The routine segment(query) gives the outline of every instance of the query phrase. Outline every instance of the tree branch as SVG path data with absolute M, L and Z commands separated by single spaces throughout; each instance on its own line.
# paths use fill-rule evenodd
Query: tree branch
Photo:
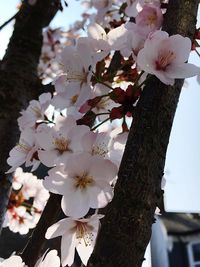
M 36 262 L 38 259 L 41 253 L 43 247 L 46 240 L 45 238 L 45 234 L 50 225 L 52 225 L 56 221 L 58 217 L 61 213 L 61 195 L 51 194 L 46 206 L 39 221 L 30 238 L 25 248 L 21 254 L 21 256 L 24 262 L 30 267 L 34 267 Z
M 11 38 L 5 55 L 1 62 L 0 69 L 0 140 L 1 144 L 0 149 L 0 230 L 1 229 L 8 201 L 11 182 L 10 176 L 4 174 L 8 169 L 6 162 L 10 150 L 16 143 L 18 136 L 17 118 L 21 109 L 27 106 L 29 101 L 38 97 L 38 88 L 41 88 L 41 84 L 37 74 L 37 68 L 41 51 L 42 43 L 42 29 L 47 26 L 56 13 L 59 7 L 60 0 L 38 0 L 34 6 L 30 6 L 25 0 L 17 14 L 13 34 Z
M 13 16 L 0 26 L 0 31 L 14 19 L 15 19 L 18 13 L 17 11 L 17 13 L 13 15 Z
M 114 196 L 113 200 L 109 205 L 98 237 L 94 252 L 89 260 L 88 267 L 138 267 L 142 265 L 145 250 L 151 235 L 151 226 L 154 221 L 154 215 L 155 209 L 159 204 L 162 193 L 160 186 L 164 168 L 166 154 L 171 128 L 180 93 L 183 84 L 183 80 L 178 80 L 173 87 L 164 85 L 156 78 L 152 77 L 148 82 L 143 91 L 141 97 L 135 110 L 133 121 L 120 168 Z M 197 9 L 199 1 L 177 0 L 178 1 L 170 0 L 163 28 L 171 34 L 179 33 L 185 36 L 193 37 L 195 29 Z

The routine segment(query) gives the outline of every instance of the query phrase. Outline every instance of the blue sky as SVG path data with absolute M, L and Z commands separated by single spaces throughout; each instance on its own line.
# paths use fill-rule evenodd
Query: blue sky
M 165 204 L 168 211 L 200 212 L 200 137 L 200 85 L 196 82 L 196 78 L 187 79 L 187 82 L 182 91 L 176 114 L 168 148 L 165 172 L 166 181 L 165 194 Z M 68 1 L 70 8 L 65 8 L 64 12 L 59 12 L 56 16 L 52 23 L 52 26 L 59 27 L 66 27 L 73 22 L 75 18 L 78 19 L 81 13 L 79 1 Z M 16 11 L 16 6 L 19 1 L 17 0 L 6 0 L 1 7 L 0 16 L 0 25 L 12 16 Z M 13 21 L 0 32 L 0 58 L 2 57 L 12 32 Z M 190 58 L 190 61 L 200 66 L 200 59 L 193 52 Z M 198 16 L 200 18 L 200 11 Z

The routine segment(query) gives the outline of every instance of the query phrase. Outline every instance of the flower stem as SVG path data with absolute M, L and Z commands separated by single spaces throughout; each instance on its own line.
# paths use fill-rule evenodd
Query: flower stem
M 196 48 L 195 51 L 200 58 L 200 54 Z
M 94 131 L 95 130 L 104 123 L 108 121 L 110 118 L 107 118 L 101 122 L 92 128 L 91 127 L 91 131 Z

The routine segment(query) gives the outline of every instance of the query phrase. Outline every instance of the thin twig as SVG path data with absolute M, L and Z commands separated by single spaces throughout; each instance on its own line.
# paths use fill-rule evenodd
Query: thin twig
M 15 14 L 8 20 L 0 26 L 0 30 L 1 30 L 14 19 L 15 19 L 18 14 L 18 12 Z

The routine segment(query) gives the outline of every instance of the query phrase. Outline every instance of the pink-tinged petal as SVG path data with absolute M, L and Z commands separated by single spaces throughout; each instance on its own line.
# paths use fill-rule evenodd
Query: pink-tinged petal
M 136 60 L 137 64 L 141 70 L 143 70 L 148 73 L 153 74 L 153 70 L 154 66 L 153 61 L 153 57 L 152 59 L 148 59 L 150 58 L 146 55 L 146 53 L 145 49 L 141 49 L 138 54 Z
M 109 45 L 110 45 L 113 50 L 119 50 L 125 46 L 126 40 L 128 33 L 127 29 L 123 26 L 125 25 L 122 25 L 118 27 L 114 29 L 113 29 L 109 32 L 107 36 Z
M 108 182 L 110 182 L 114 179 L 117 174 L 118 170 L 115 164 L 110 161 L 111 160 L 102 159 L 101 157 L 97 156 L 93 156 L 92 160 L 91 161 L 89 172 L 90 175 L 94 177 L 95 180 L 104 180 Z
M 88 171 L 90 163 L 91 155 L 87 153 L 79 153 L 81 154 L 73 155 L 68 159 L 65 170 L 68 174 L 71 178 L 71 176 L 73 177 L 77 175 L 82 175 L 84 171 Z
M 26 155 L 23 151 L 19 150 L 19 146 L 14 147 L 12 150 L 11 150 L 9 154 L 9 158 L 7 159 L 7 163 L 11 166 L 17 167 L 22 165 L 25 161 L 26 159 Z
M 45 236 L 46 239 L 49 239 L 64 235 L 66 232 L 70 239 L 71 237 L 72 239 L 72 233 L 74 233 L 70 231 L 74 226 L 75 225 L 73 220 L 70 219 L 72 218 L 66 218 L 59 221 L 48 228 L 46 233 Z
M 68 73 L 71 70 L 73 70 L 77 72 L 82 72 L 82 65 L 80 63 L 80 57 L 77 53 L 77 51 L 75 47 L 73 46 L 66 46 L 62 51 L 62 52 L 60 56 L 61 60 L 60 60 L 63 65 L 64 70 Z
M 76 44 L 78 55 L 79 53 L 79 65 L 80 63 L 83 67 L 85 71 L 89 73 L 89 67 L 92 67 L 93 64 L 92 59 L 91 49 L 90 44 L 86 40 L 85 38 L 85 42 L 77 42 L 77 46 Z
M 51 93 L 44 93 L 40 95 L 38 99 L 40 100 L 38 101 L 42 104 L 40 105 L 44 105 L 44 104 L 51 101 Z
M 173 35 L 168 38 L 168 42 L 166 42 L 165 47 L 166 45 L 166 49 L 168 49 L 172 50 L 175 54 L 175 59 L 172 61 L 177 64 L 178 63 L 182 63 L 187 61 L 189 57 L 189 55 L 191 51 L 191 41 L 188 37 L 184 37 L 180 35 L 176 34 L 178 35 Z M 163 42 L 164 44 L 164 41 Z
M 94 24 L 90 24 L 88 27 L 88 36 L 94 39 L 99 40 L 101 39 L 106 40 L 106 33 L 104 29 L 98 24 L 96 23 L 92 23 Z
M 69 195 L 64 195 L 61 202 L 61 206 L 64 213 L 68 216 L 70 216 L 74 218 L 80 218 L 84 216 L 88 213 L 89 209 L 89 196 L 85 189 L 85 191 L 81 192 L 81 190 L 75 190 L 77 191 L 73 192 Z
M 86 151 L 90 153 L 92 151 L 92 147 L 97 137 L 97 133 L 95 133 L 91 131 L 87 132 L 82 138 L 82 144 L 84 151 Z
M 53 96 L 52 103 L 53 106 L 57 109 L 61 110 L 66 108 L 70 106 L 71 106 L 71 102 L 70 99 L 66 98 L 65 95 L 66 97 L 66 92 L 61 92 L 63 93 L 58 93 L 57 95 Z
M 173 79 L 175 78 L 172 78 L 168 76 L 167 77 L 167 73 L 162 71 L 155 71 L 154 74 L 157 78 L 165 84 L 168 85 L 174 85 L 175 80 Z
M 96 185 L 92 187 L 88 190 L 88 192 L 90 196 L 90 207 L 95 209 L 98 208 L 102 208 L 106 206 L 112 199 L 113 195 L 113 190 L 111 186 L 107 183 L 102 183 L 101 186 L 101 188 L 96 181 Z
M 162 46 L 163 46 L 163 41 L 166 41 L 168 39 L 169 35 L 168 33 L 160 30 L 159 30 L 155 32 L 151 34 L 151 32 L 149 35 L 147 40 L 145 41 L 144 46 L 144 47 L 147 52 L 147 54 L 153 58 L 156 56 L 157 56 L 159 47 Z
M 69 187 L 71 188 L 71 184 L 70 180 L 65 178 L 61 175 L 59 173 L 55 173 L 55 174 L 51 176 L 47 176 L 44 178 L 43 185 L 47 190 L 53 193 L 58 194 L 64 195 L 66 193 L 65 189 Z
M 74 105 L 77 107 L 81 107 L 81 105 L 83 105 L 87 99 L 88 100 L 91 96 L 91 89 L 90 85 L 89 85 L 85 83 L 83 84 L 82 84 L 80 92 L 78 96 L 77 100 Z
M 67 137 L 68 133 L 72 127 L 76 126 L 76 119 L 71 115 L 69 115 L 66 117 L 61 116 L 57 118 L 56 123 L 55 129 L 58 131 L 58 130 L 62 133 L 64 137 Z
M 59 93 L 61 93 L 65 91 L 66 80 L 67 76 L 65 75 L 60 75 L 55 81 L 54 83 L 56 92 Z
M 75 253 L 76 239 L 76 234 L 74 233 L 71 235 L 68 234 L 70 233 L 66 233 L 66 234 L 62 236 L 61 243 L 61 258 L 62 266 L 71 266 L 73 264 L 74 260 Z
M 50 167 L 54 166 L 55 165 L 55 161 L 56 159 L 59 155 L 59 151 L 55 150 L 47 151 L 39 150 L 38 152 L 38 156 L 40 160 L 45 166 Z
M 69 133 L 69 137 L 71 140 L 71 141 L 70 145 L 74 153 L 75 152 L 82 152 L 83 150 L 82 136 L 86 134 L 90 131 L 89 128 L 89 127 L 83 125 L 79 125 L 71 129 L 71 131 Z
M 182 63 L 184 64 L 176 65 L 172 65 L 168 68 L 167 69 L 167 75 L 171 78 L 187 78 L 195 76 L 199 74 L 200 70 L 200 68 L 190 63 Z
M 40 132 L 36 133 L 36 138 L 37 142 L 42 149 L 49 150 L 54 149 L 55 145 L 54 144 L 54 140 L 52 135 L 53 135 L 54 130 L 50 128 L 47 127 L 46 129 L 42 129 Z

